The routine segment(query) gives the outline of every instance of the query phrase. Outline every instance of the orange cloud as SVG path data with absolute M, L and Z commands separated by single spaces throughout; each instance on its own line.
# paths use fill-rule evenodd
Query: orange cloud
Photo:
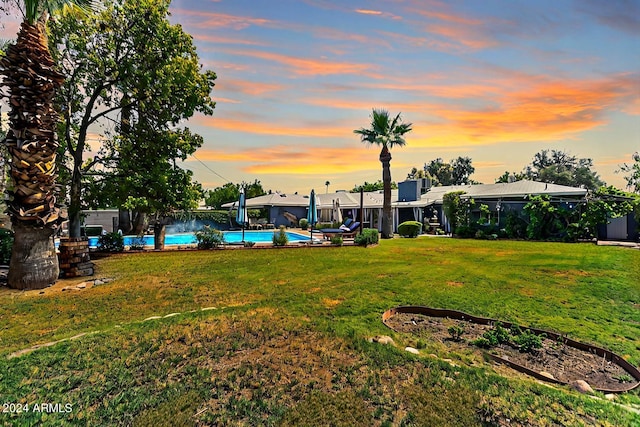
M 348 74 L 366 76 L 376 78 L 380 78 L 380 74 L 376 74 L 371 71 L 374 66 L 370 64 L 365 64 L 333 61 L 322 59 L 312 59 L 289 56 L 275 53 L 250 50 L 226 50 L 222 49 L 223 52 L 238 55 L 261 59 L 277 63 L 285 66 L 291 69 L 295 74 L 303 76 L 318 76 Z
M 275 26 L 274 22 L 267 19 L 249 17 L 232 15 L 220 13 L 206 12 L 199 10 L 192 10 L 177 8 L 171 8 L 172 14 L 177 17 L 179 16 L 199 18 L 199 21 L 190 23 L 194 27 L 210 30 L 214 29 L 229 28 L 236 30 L 241 30 L 253 26 Z M 179 22 L 181 18 L 176 18 Z
M 346 148 L 288 146 L 280 145 L 267 147 L 254 147 L 232 152 L 225 150 L 213 150 L 201 149 L 197 151 L 198 159 L 202 161 L 231 162 L 239 162 L 249 164 L 240 168 L 247 173 L 260 174 L 293 175 L 325 175 L 329 173 L 351 173 L 359 171 L 366 171 L 379 166 L 377 155 L 364 147 L 354 146 Z M 355 155 L 359 160 L 353 161 Z
M 217 82 L 217 89 L 220 90 L 229 91 L 235 93 L 240 93 L 255 96 L 260 96 L 268 93 L 280 91 L 286 89 L 286 86 L 279 84 L 275 84 L 235 79 L 231 79 L 219 78 Z
M 496 168 L 503 168 L 507 166 L 504 162 L 490 161 L 478 161 L 473 163 L 473 165 L 476 169 L 477 170 L 481 169 Z
M 288 136 L 326 138 L 341 137 L 352 134 L 352 129 L 347 126 L 309 126 L 299 125 L 299 126 L 260 122 L 255 120 L 249 120 L 246 118 L 228 118 L 205 116 L 198 116 L 191 120 L 199 125 L 236 132 L 242 132 L 255 134 Z
M 238 104 L 242 103 L 241 101 L 232 99 L 231 98 L 217 97 L 216 95 L 215 100 L 217 104 L 224 104 L 226 103 L 229 104 Z
M 548 141 L 567 138 L 574 138 L 581 132 L 606 124 L 606 111 L 622 101 L 625 96 L 617 82 L 596 82 L 592 81 L 576 82 L 549 81 L 512 93 L 506 93 L 483 109 L 461 109 L 443 105 L 438 109 L 437 115 L 444 120 L 437 124 L 428 125 L 425 134 L 420 143 L 429 145 L 454 144 L 470 145 L 515 141 Z
M 621 157 L 613 158 L 609 157 L 599 158 L 598 160 L 594 160 L 594 164 L 597 166 L 602 165 L 602 166 L 607 165 L 612 165 L 619 166 L 623 164 L 628 164 L 632 162 L 632 153 L 628 153 Z
M 194 39 L 198 41 L 219 44 L 247 45 L 254 46 L 268 46 L 268 44 L 261 40 L 249 40 L 240 38 L 236 36 L 232 37 L 228 37 L 218 36 L 207 34 L 197 33 L 199 34 L 193 34 Z

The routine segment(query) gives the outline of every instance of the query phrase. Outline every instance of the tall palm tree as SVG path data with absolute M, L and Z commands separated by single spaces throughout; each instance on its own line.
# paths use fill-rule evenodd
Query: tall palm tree
M 354 130 L 354 133 L 359 134 L 362 142 L 369 144 L 374 144 L 382 147 L 379 157 L 383 171 L 382 177 L 383 183 L 383 211 L 381 237 L 386 239 L 393 238 L 393 231 L 391 201 L 391 181 L 390 162 L 392 158 L 389 149 L 395 146 L 404 146 L 406 143 L 404 135 L 412 130 L 412 123 L 402 123 L 401 115 L 400 113 L 391 121 L 388 111 L 381 109 L 373 109 L 371 117 L 371 126 L 369 129 L 363 128 Z
M 10 45 L 0 60 L 0 74 L 4 76 L 3 84 L 9 88 L 9 130 L 6 136 L 5 143 L 10 156 L 10 183 L 8 191 L 8 213 L 11 218 L 15 238 L 8 276 L 8 286 L 19 289 L 39 289 L 53 284 L 58 279 L 59 269 L 54 244 L 54 235 L 62 220 L 56 197 L 58 192 L 57 185 L 56 151 L 58 147 L 56 128 L 58 116 L 53 106 L 55 92 L 65 79 L 57 70 L 48 47 L 45 26 L 50 15 L 72 6 L 84 7 L 93 2 L 86 0 L 23 0 L 21 4 L 24 18 L 15 43 Z

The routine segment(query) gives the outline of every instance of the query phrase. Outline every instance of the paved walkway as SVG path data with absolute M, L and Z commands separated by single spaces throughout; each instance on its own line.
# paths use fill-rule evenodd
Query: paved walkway
M 628 241 L 612 241 L 598 240 L 596 245 L 603 246 L 619 246 L 632 248 L 636 249 L 640 249 L 640 243 L 636 242 Z

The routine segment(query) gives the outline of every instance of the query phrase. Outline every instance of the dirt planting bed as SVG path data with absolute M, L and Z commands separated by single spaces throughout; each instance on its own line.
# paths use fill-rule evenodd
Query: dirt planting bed
M 620 392 L 635 388 L 639 383 L 639 374 L 636 368 L 627 369 L 621 365 L 628 365 L 625 361 L 613 354 L 596 347 L 580 348 L 571 345 L 574 341 L 553 333 L 540 335 L 541 348 L 523 351 L 513 343 L 502 343 L 485 348 L 478 347 L 473 342 L 487 333 L 495 330 L 496 323 L 492 322 L 485 324 L 475 322 L 466 315 L 464 319 L 447 317 L 432 316 L 416 313 L 399 312 L 389 315 L 385 314 L 385 324 L 395 331 L 415 335 L 418 340 L 439 342 L 454 350 L 472 349 L 479 352 L 483 351 L 496 361 L 507 364 L 520 371 L 551 382 L 571 384 L 581 380 L 589 384 L 593 389 L 608 392 Z

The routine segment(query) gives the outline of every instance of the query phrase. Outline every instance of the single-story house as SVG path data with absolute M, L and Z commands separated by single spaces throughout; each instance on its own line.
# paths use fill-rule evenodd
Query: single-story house
M 465 191 L 463 198 L 474 198 L 477 212 L 481 204 L 487 205 L 497 221 L 502 222 L 509 212 L 520 212 L 528 202 L 528 197 L 532 195 L 548 195 L 553 203 L 566 205 L 569 209 L 585 201 L 587 193 L 586 189 L 525 180 L 506 183 L 448 186 L 432 186 L 429 179 L 417 179 L 400 182 L 397 190 L 392 190 L 392 207 L 394 230 L 404 221 L 415 220 L 425 224 L 436 223 L 450 233 L 449 225 L 442 207 L 444 194 L 456 191 Z M 339 203 L 342 219 L 349 217 L 362 221 L 364 227 L 381 229 L 383 198 L 382 191 L 368 192 L 358 193 L 339 191 L 332 193 L 316 193 L 316 204 L 318 209 L 319 223 L 329 223 L 335 221 L 334 204 Z M 275 192 L 246 200 L 246 208 L 251 209 L 266 209 L 268 213 L 267 222 L 276 226 L 297 226 L 300 219 L 307 217 L 309 194 Z M 606 231 L 600 235 L 604 238 L 637 238 L 637 234 L 628 234 L 626 230 L 635 229 L 634 224 L 630 225 L 622 219 L 618 219 L 606 226 Z M 106 230 L 114 229 L 117 219 L 117 211 L 87 211 L 86 224 L 103 224 Z M 237 201 L 225 204 L 222 208 L 231 209 L 237 206 Z M 624 231 L 622 225 L 627 225 Z
M 399 200 L 394 203 L 397 221 L 393 221 L 395 225 L 408 220 L 425 221 L 425 216 L 430 222 L 432 217 L 436 217 L 446 231 L 450 232 L 448 221 L 442 209 L 444 195 L 451 192 L 462 191 L 466 192 L 460 197 L 474 199 L 477 211 L 482 203 L 487 205 L 490 211 L 495 214 L 499 223 L 508 211 L 520 212 L 528 202 L 528 197 L 534 195 L 548 195 L 553 203 L 565 204 L 570 208 L 584 201 L 588 191 L 586 189 L 526 180 L 504 183 L 429 187 L 428 179 L 419 179 L 417 180 L 409 180 L 399 183 Z

